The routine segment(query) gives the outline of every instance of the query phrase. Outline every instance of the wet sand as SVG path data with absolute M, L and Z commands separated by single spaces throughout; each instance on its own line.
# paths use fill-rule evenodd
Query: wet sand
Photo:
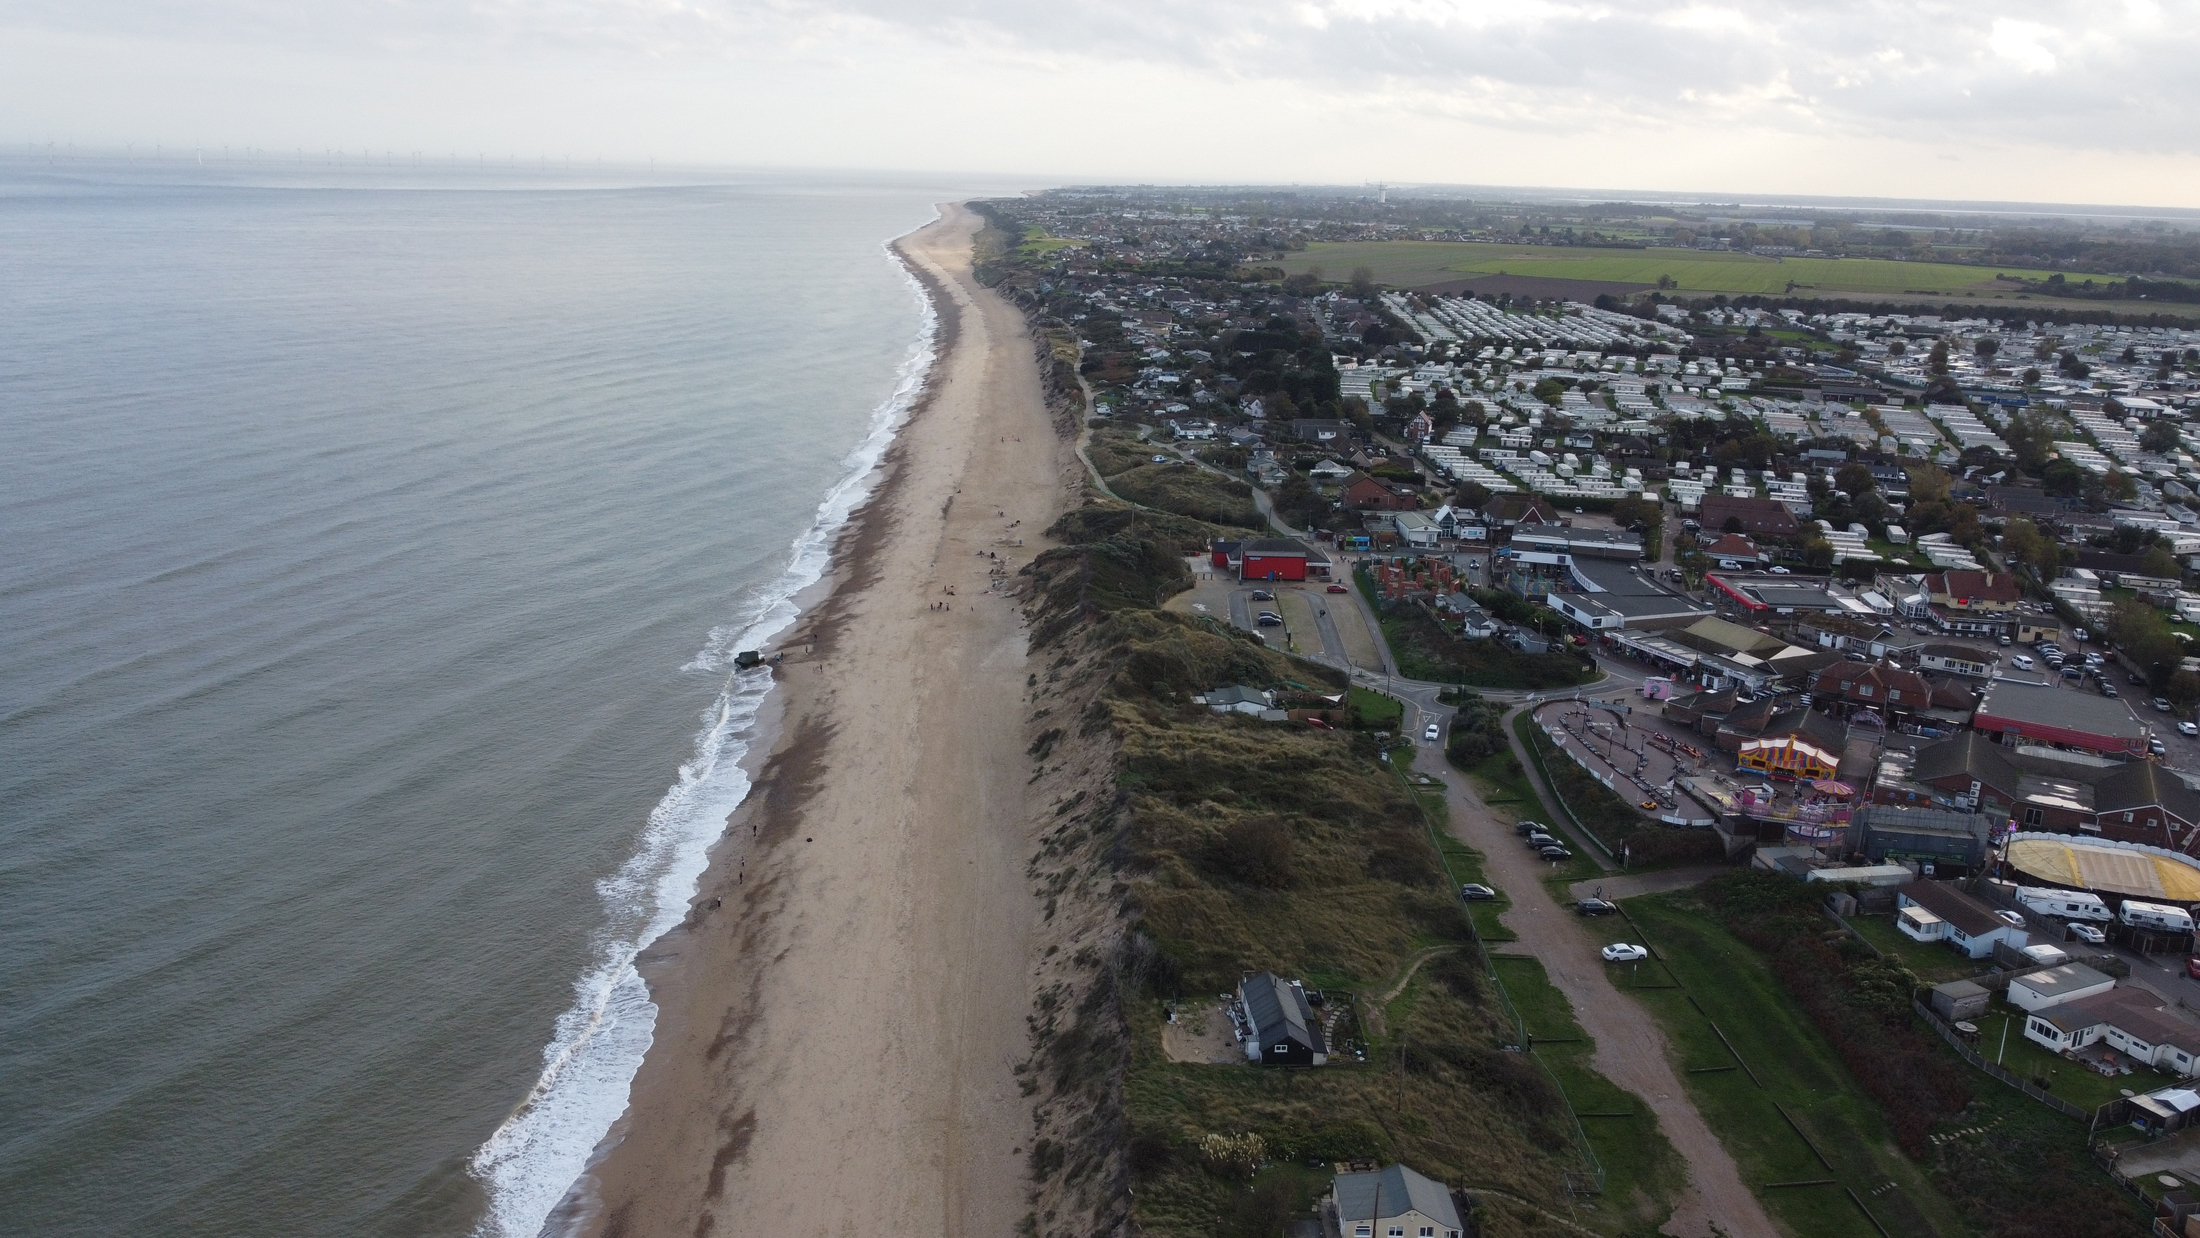
M 840 546 L 829 593 L 782 645 L 780 738 L 758 772 L 758 789 L 731 822 L 687 924 L 661 940 L 641 961 L 660 1010 L 655 1040 L 634 1083 L 631 1103 L 564 1211 L 573 1231 L 640 1238 L 776 1233 L 1009 1234 L 1026 1212 L 1024 1168 L 1033 1115 L 1011 1071 L 1026 1054 L 1035 899 L 1025 876 L 1030 816 L 1026 631 L 1012 597 L 989 589 L 996 565 L 1015 571 L 1043 548 L 1039 534 L 1062 509 L 1065 450 L 1050 424 L 1022 315 L 970 278 L 970 239 L 982 221 L 950 205 L 941 219 L 900 243 L 941 313 L 940 353 L 928 392 L 890 453 L 881 487 Z

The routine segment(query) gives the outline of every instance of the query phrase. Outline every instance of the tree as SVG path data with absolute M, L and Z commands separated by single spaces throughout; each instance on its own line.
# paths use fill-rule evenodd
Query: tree
M 1863 495 L 1873 490 L 1876 482 L 1868 466 L 1853 462 L 1842 467 L 1836 475 L 1835 482 L 1839 489 L 1854 497 Z
M 2140 444 L 2147 452 L 2166 453 L 2176 449 L 2180 442 L 2179 428 L 2176 422 L 2166 420 L 2156 420 L 2149 424 L 2140 437 Z
M 1803 542 L 1802 551 L 1805 563 L 1811 571 L 1818 573 L 1829 572 L 1832 566 L 1834 551 L 1832 545 L 1822 538 L 1813 537 Z
M 1935 375 L 1946 375 L 1949 369 L 1949 350 L 1945 340 L 1940 340 L 1935 342 L 1930 351 L 1928 359 L 1928 370 Z
M 1974 351 L 1983 364 L 1991 365 L 1999 351 L 2000 345 L 1998 338 L 1990 336 L 1981 336 L 1974 345 Z
M 1480 511 L 1491 499 L 1493 492 L 1477 482 L 1468 481 L 1462 483 L 1454 490 L 1453 505 Z
M 1350 274 L 1350 288 L 1354 295 L 1364 298 L 1375 295 L 1376 287 L 1372 269 L 1367 266 L 1354 267 Z
M 2030 520 L 2018 518 L 2008 522 L 2003 534 L 2004 550 L 2009 558 L 2030 568 L 2042 580 L 2052 580 L 2060 566 L 2062 549 L 2060 544 L 2046 535 Z
M 2151 605 L 2127 597 L 2116 602 L 2110 616 L 2107 629 L 2110 638 L 2147 676 L 2151 685 L 2163 685 L 2178 670 L 2182 654 L 2180 644 L 2172 634 L 2160 611 Z
M 2041 371 L 2036 367 L 2026 367 L 2022 375 L 2024 383 L 2028 386 L 2036 386 L 2041 380 Z
M 2165 547 L 2156 545 L 2149 548 L 2142 558 L 2141 570 L 2143 574 L 2158 578 L 2176 580 L 2182 577 L 2182 569 L 2175 556 Z

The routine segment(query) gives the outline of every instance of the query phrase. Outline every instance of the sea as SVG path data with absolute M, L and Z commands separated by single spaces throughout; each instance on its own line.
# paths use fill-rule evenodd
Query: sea
M 0 157 L 0 1233 L 54 1236 L 536 1235 L 624 1104 L 656 1015 L 631 960 L 683 914 L 710 845 L 742 798 L 769 672 L 736 670 L 732 656 L 787 628 L 926 374 L 935 324 L 919 288 L 885 246 L 954 198 L 1014 189 L 984 178 L 691 170 L 256 152 L 97 156 L 43 148 Z

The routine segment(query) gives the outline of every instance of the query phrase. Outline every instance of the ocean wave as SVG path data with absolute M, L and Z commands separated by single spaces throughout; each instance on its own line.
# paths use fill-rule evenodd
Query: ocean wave
M 891 245 L 884 248 L 918 301 L 922 319 L 917 339 L 898 373 L 894 392 L 875 409 L 866 434 L 845 458 L 842 475 L 821 501 L 812 524 L 794 541 L 786 567 L 773 583 L 751 595 L 735 622 L 715 628 L 683 670 L 726 675 L 673 785 L 650 813 L 634 856 L 596 887 L 607 917 L 593 947 L 593 962 L 575 982 L 573 1004 L 557 1018 L 538 1079 L 524 1100 L 474 1154 L 468 1168 L 486 1191 L 487 1205 L 474 1238 L 537 1238 L 583 1175 L 592 1154 L 626 1107 L 632 1081 L 652 1040 L 657 1010 L 634 963 L 640 952 L 684 919 L 712 847 L 751 787 L 740 760 L 748 753 L 753 725 L 773 682 L 769 670 L 739 671 L 731 665 L 736 650 L 761 648 L 799 619 L 798 595 L 825 576 L 837 537 L 876 485 L 879 464 L 921 391 L 934 363 L 939 323 L 929 295 Z

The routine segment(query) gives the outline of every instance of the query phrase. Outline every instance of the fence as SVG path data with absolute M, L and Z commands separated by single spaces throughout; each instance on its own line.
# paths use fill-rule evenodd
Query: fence
M 1971 1048 L 1960 1033 L 1940 1019 L 1930 1008 L 1913 998 L 1913 1008 L 1919 1016 L 1971 1065 L 2052 1109 L 2078 1121 L 2087 1123 L 2090 1130 L 2094 1125 L 2095 1114 L 2054 1096 L 2012 1072 L 1989 1061 Z
M 1606 1172 L 1591 1147 L 1577 1111 L 1561 1082 L 1545 1060 L 1531 1052 L 1530 1056 L 1544 1072 L 1564 1103 L 1578 1149 L 1587 1168 L 1586 1178 L 1593 1186 L 1594 1193 L 1601 1194 L 1606 1184 Z M 1517 1043 L 1525 1047 L 1530 1044 L 1524 1019 L 1507 991 L 1494 959 L 1480 935 L 1471 913 L 1463 917 L 1470 940 L 1504 1007 L 1506 1016 L 1515 1028 Z M 1420 795 L 1420 789 L 1410 782 L 1403 771 L 1392 763 L 1391 770 L 1402 782 L 1419 810 L 1451 889 L 1456 892 L 1462 884 L 1443 847 L 1438 824 Z

